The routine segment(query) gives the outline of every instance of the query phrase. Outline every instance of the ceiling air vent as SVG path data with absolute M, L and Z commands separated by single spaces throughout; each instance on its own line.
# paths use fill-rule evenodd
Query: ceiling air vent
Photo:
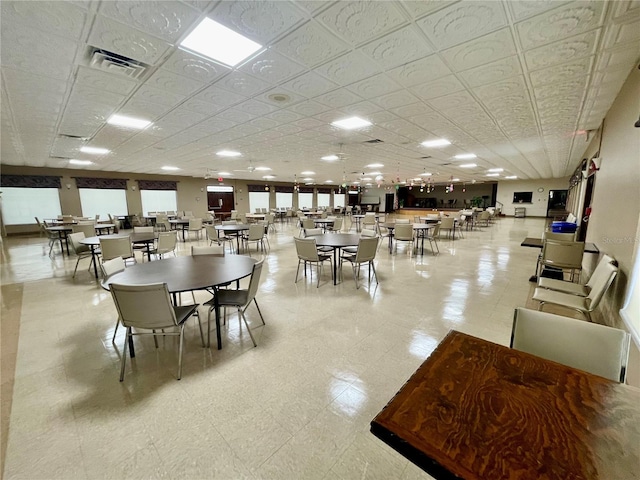
M 108 51 L 101 49 L 93 49 L 90 55 L 89 65 L 94 68 L 118 75 L 135 79 L 140 77 L 147 70 L 147 65 L 137 61 Z
M 384 143 L 382 140 L 378 139 L 371 139 L 373 140 L 368 140 L 363 142 L 363 143 L 368 144 L 373 144 Z

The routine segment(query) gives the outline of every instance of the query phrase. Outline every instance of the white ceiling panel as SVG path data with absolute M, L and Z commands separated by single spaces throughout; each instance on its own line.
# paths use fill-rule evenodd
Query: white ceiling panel
M 221 1 L 124 1 L 82 2 L 48 1 L 29 2 L 2 0 L 1 8 L 2 116 L 2 164 L 60 167 L 85 144 L 103 144 L 114 151 L 91 169 L 147 172 L 170 162 L 181 168 L 180 174 L 200 176 L 209 168 L 248 164 L 248 158 L 266 163 L 279 180 L 293 181 L 295 172 L 313 168 L 318 182 L 342 180 L 344 168 L 318 158 L 342 149 L 348 158 L 347 176 L 375 160 L 383 163 L 384 177 L 412 178 L 427 169 L 434 171 L 434 181 L 445 181 L 453 174 L 484 182 L 485 169 L 494 166 L 525 179 L 569 175 L 581 159 L 587 144 L 577 130 L 598 128 L 629 73 L 640 60 L 640 3 L 636 0 L 606 1 L 486 0 L 472 1 Z M 185 51 L 175 45 L 206 15 L 261 43 L 266 49 L 234 69 Z M 92 66 L 89 57 L 95 47 L 151 66 L 138 76 L 117 60 Z M 104 125 L 108 116 L 116 112 L 156 122 L 144 132 Z M 337 129 L 330 122 L 355 115 L 373 122 L 369 128 L 353 131 Z M 476 152 L 479 169 L 462 173 L 450 157 L 463 152 Z M 449 139 L 453 144 L 443 149 L 425 149 L 419 142 L 440 137 Z M 235 148 L 244 155 L 240 160 L 221 160 L 213 154 L 221 148 Z M 375 138 L 384 142 L 376 145 L 362 143 Z M 236 179 L 249 173 L 235 172 Z

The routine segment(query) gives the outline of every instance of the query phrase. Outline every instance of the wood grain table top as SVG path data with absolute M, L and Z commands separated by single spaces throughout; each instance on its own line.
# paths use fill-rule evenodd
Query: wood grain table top
M 455 331 L 451 331 L 396 395 L 371 423 L 371 432 L 437 479 L 531 480 L 550 479 L 576 479 L 627 480 L 639 478 L 640 466 L 640 390 L 594 375 Z

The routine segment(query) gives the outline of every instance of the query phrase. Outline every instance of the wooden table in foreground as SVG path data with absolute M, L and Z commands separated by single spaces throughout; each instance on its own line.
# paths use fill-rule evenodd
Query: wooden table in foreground
M 578 479 L 625 480 L 638 478 L 640 463 L 640 390 L 616 382 L 452 330 L 370 425 L 372 433 L 437 479 L 532 480 L 549 479 Z

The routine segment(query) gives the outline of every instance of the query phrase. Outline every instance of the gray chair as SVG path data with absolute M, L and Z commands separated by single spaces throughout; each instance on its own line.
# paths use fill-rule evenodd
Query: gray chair
M 395 242 L 394 249 L 397 251 L 398 242 L 409 242 L 411 245 L 411 250 L 408 252 L 412 253 L 414 245 L 414 234 L 413 225 L 409 223 L 404 224 L 400 224 L 396 221 L 394 232 L 394 238 Z
M 215 305 L 216 299 L 219 306 L 223 308 L 236 306 L 239 316 L 243 321 L 255 348 L 257 345 L 247 321 L 245 313 L 249 305 L 253 302 L 257 308 L 263 326 L 265 322 L 256 299 L 256 296 L 264 260 L 261 260 L 254 264 L 248 289 L 227 290 L 223 289 L 217 291 L 215 298 L 208 301 L 204 304 L 209 306 L 208 317 L 208 326 L 207 345 L 210 345 L 211 318 L 211 314 L 215 309 Z
M 175 257 L 176 255 L 175 251 L 177 246 L 177 237 L 175 232 L 160 232 L 158 236 L 156 247 L 150 250 L 149 255 L 155 255 L 160 258 L 164 258 L 164 255 L 168 253 L 173 253 Z M 149 262 L 151 259 L 149 257 Z
M 525 352 L 619 382 L 624 382 L 629 353 L 630 335 L 624 331 L 606 326 L 523 308 L 515 308 L 510 347 Z
M 433 229 L 429 230 L 425 235 L 425 238 L 429 241 L 431 250 L 432 250 L 433 255 L 436 255 L 436 250 L 439 255 L 439 248 L 437 243 L 437 239 L 439 235 L 440 225 L 436 224 Z M 436 248 L 434 251 L 434 244 Z
M 243 241 L 245 248 L 245 252 L 248 252 L 251 257 L 251 253 L 249 245 L 253 241 L 256 245 L 256 250 L 258 250 L 258 245 L 264 253 L 266 250 L 264 241 L 265 235 L 265 227 L 262 223 L 250 224 L 247 235 L 243 237 Z
M 618 267 L 609 263 L 602 266 L 602 274 L 593 282 L 592 287 L 589 293 L 586 297 L 578 296 L 573 294 L 555 291 L 537 287 L 534 291 L 532 299 L 540 302 L 538 310 L 542 310 L 545 304 L 551 304 L 575 310 L 586 316 L 587 320 L 591 321 L 590 313 L 595 310 L 605 293 L 614 280 L 618 271 Z
M 543 277 L 538 277 L 538 287 L 551 290 L 563 292 L 585 297 L 589 294 L 595 284 L 601 275 L 605 274 L 604 265 L 609 264 L 617 265 L 614 258 L 608 255 L 604 254 L 592 274 L 589 280 L 586 284 L 579 284 L 567 281 Z
M 307 263 L 312 264 L 316 263 L 317 274 L 318 278 L 317 283 L 318 288 L 320 284 L 320 277 L 323 263 L 328 260 L 330 264 L 332 264 L 331 255 L 323 254 L 318 252 L 315 238 L 305 238 L 303 239 L 295 237 L 294 240 L 298 257 L 298 263 L 296 273 L 295 284 L 298 280 L 300 262 L 304 263 L 304 272 L 306 277 L 306 269 Z
M 567 242 L 544 239 L 542 251 L 538 267 L 539 277 L 547 266 L 562 272 L 569 270 L 572 282 L 576 271 L 581 271 L 585 244 L 582 242 Z
M 126 266 L 124 260 L 120 257 L 116 257 L 106 261 L 101 264 L 101 269 L 105 280 L 110 276 L 125 270 Z M 112 343 L 114 343 L 118 328 L 120 324 L 120 317 L 117 318 L 112 338 Z
M 202 218 L 193 218 L 192 216 L 189 220 L 188 228 L 188 232 L 196 232 L 197 239 L 200 239 L 202 229 L 203 225 L 203 222 Z
M 346 254 L 341 256 L 341 266 L 343 261 L 349 261 L 352 265 L 354 277 L 357 289 L 359 289 L 359 284 L 358 280 L 360 272 L 360 268 L 362 264 L 367 264 L 369 269 L 368 272 L 368 279 L 370 284 L 372 271 L 377 284 L 379 283 L 376 270 L 373 262 L 375 258 L 379 240 L 377 237 L 371 237 L 369 238 L 360 238 L 355 254 Z
M 80 260 L 87 258 L 91 258 L 89 266 L 89 271 L 94 261 L 94 256 L 91 251 L 90 247 L 79 242 L 81 242 L 85 237 L 85 234 L 82 232 L 77 232 L 69 235 L 68 237 L 71 243 L 72 248 L 75 253 L 77 257 L 77 260 L 72 278 L 76 278 L 75 277 Z
M 136 260 L 130 238 L 127 236 L 120 237 L 100 238 L 100 247 L 102 254 L 102 262 L 118 257 L 122 257 L 126 261 L 131 260 L 136 264 Z
M 182 373 L 182 364 L 184 336 L 184 326 L 189 317 L 197 311 L 198 305 L 178 306 L 172 305 L 168 289 L 165 283 L 142 285 L 126 285 L 111 283 L 110 289 L 120 320 L 127 331 L 123 348 L 120 377 L 121 383 L 124 378 L 128 341 L 133 335 L 153 335 L 156 340 L 156 335 L 171 336 L 179 336 L 179 354 L 177 379 L 180 380 Z M 173 327 L 177 327 L 179 332 L 165 332 L 164 330 Z M 204 347 L 204 340 L 199 317 L 198 320 L 202 342 Z M 150 332 L 132 331 L 133 328 L 152 331 Z M 160 330 L 159 334 L 156 330 Z

